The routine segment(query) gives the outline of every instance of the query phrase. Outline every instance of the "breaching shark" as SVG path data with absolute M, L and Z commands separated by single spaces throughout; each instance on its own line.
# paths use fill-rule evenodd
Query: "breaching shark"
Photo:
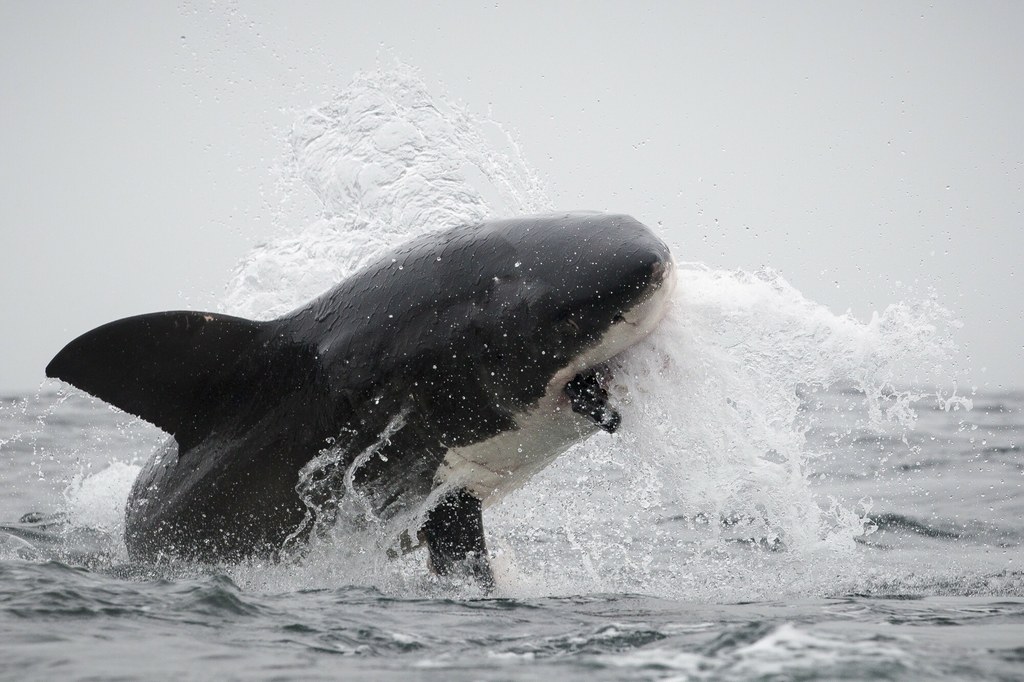
M 608 361 L 647 336 L 663 317 L 676 279 L 670 249 L 651 230 L 627 215 L 571 213 L 489 221 L 425 235 L 398 248 L 293 312 L 271 321 L 256 321 L 209 312 L 179 311 L 141 315 L 111 322 L 74 339 L 53 358 L 45 372 L 167 431 L 172 437 L 144 466 L 132 488 L 126 511 L 125 541 L 132 559 L 152 563 L 168 557 L 216 563 L 277 556 L 285 542 L 308 534 L 311 506 L 297 488 L 303 471 L 326 450 L 338 453 L 335 464 L 380 520 L 414 513 L 434 572 L 470 575 L 488 588 L 494 585 L 484 539 L 481 511 L 524 483 L 572 445 L 601 430 L 615 432 L 622 418 L 607 400 Z

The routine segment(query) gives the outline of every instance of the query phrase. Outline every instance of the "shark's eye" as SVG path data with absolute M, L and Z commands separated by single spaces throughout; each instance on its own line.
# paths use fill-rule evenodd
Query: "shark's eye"
M 575 336 L 579 334 L 581 330 L 578 322 L 571 317 L 566 317 L 557 323 L 559 332 L 563 335 L 569 337 Z
M 618 312 L 612 319 L 612 323 L 615 324 L 627 321 L 626 320 L 622 312 Z

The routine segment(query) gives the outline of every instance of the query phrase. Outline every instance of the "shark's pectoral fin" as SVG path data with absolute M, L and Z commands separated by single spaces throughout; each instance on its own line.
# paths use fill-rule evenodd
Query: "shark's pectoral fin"
M 601 384 L 599 373 L 596 369 L 592 369 L 575 376 L 566 386 L 565 391 L 569 398 L 573 411 L 584 416 L 609 433 L 614 433 L 618 428 L 621 422 L 621 417 L 617 410 L 611 407 L 608 402 L 608 392 Z
M 428 512 L 426 520 L 420 530 L 429 551 L 430 568 L 438 574 L 447 576 L 463 573 L 474 579 L 487 590 L 493 589 L 494 582 L 487 556 L 482 521 L 482 501 L 466 488 L 460 488 L 445 495 L 437 505 Z
M 175 311 L 134 316 L 106 324 L 80 336 L 66 345 L 46 367 L 46 376 L 63 380 L 125 411 L 145 419 L 175 436 L 180 444 L 192 434 L 211 406 L 230 401 L 230 396 L 217 395 L 215 389 L 229 377 L 233 381 L 246 380 L 238 368 L 239 360 L 251 350 L 267 324 L 215 313 Z

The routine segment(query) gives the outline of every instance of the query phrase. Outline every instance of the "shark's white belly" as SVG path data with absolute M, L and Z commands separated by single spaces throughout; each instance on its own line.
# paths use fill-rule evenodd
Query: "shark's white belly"
M 502 432 L 491 438 L 469 446 L 449 449 L 435 476 L 435 483 L 445 487 L 466 487 L 479 496 L 485 508 L 521 486 L 568 448 L 596 432 L 598 428 L 593 422 L 572 411 L 569 401 L 562 391 L 549 387 L 548 393 L 540 399 L 536 405 L 517 419 L 518 429 Z

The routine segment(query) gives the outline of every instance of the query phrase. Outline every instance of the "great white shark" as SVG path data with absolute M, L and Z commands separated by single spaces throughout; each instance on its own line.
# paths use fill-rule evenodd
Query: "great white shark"
M 297 488 L 302 474 L 325 451 L 338 453 L 333 462 L 380 520 L 413 513 L 432 568 L 440 574 L 468 574 L 491 587 L 481 513 L 573 445 L 602 429 L 613 433 L 622 421 L 605 391 L 609 361 L 648 335 L 663 316 L 676 279 L 670 250 L 651 230 L 627 215 L 570 213 L 489 221 L 425 235 L 388 254 L 288 315 L 265 322 L 208 312 L 178 311 L 141 315 L 108 323 L 71 341 L 48 365 L 45 372 L 165 430 L 173 437 L 145 464 L 131 491 L 126 512 L 126 544 L 132 559 L 150 562 L 172 557 L 216 563 L 277 555 L 285 542 L 309 532 L 311 506 Z

